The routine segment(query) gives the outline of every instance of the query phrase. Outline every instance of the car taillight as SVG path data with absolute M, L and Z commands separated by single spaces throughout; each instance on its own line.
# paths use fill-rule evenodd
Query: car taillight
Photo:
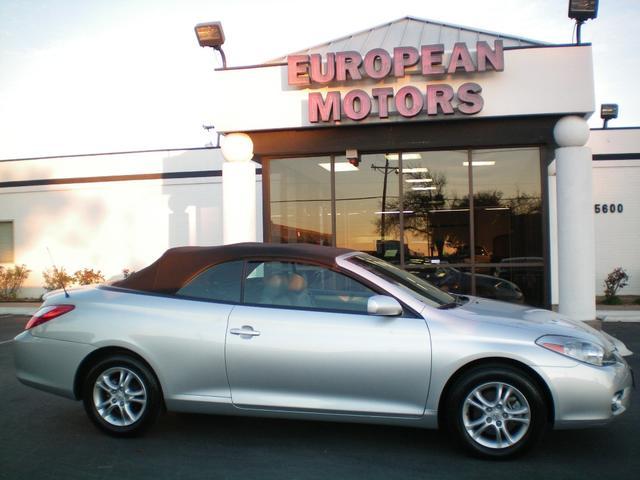
M 62 315 L 74 309 L 76 307 L 73 305 L 54 305 L 50 306 L 46 306 L 39 309 L 31 318 L 25 326 L 25 330 L 28 330 L 49 321 Z

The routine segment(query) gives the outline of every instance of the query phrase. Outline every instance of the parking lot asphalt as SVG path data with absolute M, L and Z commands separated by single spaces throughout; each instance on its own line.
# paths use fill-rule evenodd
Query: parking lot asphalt
M 22 329 L 28 317 L 0 315 L 0 479 L 56 478 L 75 479 L 164 479 L 364 479 L 519 479 L 640 479 L 640 398 L 636 391 L 630 410 L 615 422 L 605 428 L 549 432 L 540 446 L 522 459 L 504 462 L 485 461 L 471 458 L 454 448 L 442 433 L 408 428 L 168 413 L 162 416 L 144 437 L 132 439 L 115 439 L 100 433 L 87 419 L 81 404 L 23 386 L 15 378 L 10 339 Z M 605 330 L 624 341 L 631 350 L 640 353 L 640 324 L 605 324 Z M 627 358 L 636 372 L 640 371 L 639 354 Z

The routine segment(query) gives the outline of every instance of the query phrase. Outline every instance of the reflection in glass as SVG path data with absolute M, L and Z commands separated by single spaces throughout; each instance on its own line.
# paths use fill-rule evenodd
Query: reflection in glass
M 500 279 L 513 284 L 517 285 L 522 292 L 524 297 L 523 303 L 536 306 L 544 306 L 545 288 L 544 268 L 542 265 L 531 267 L 522 266 L 517 264 L 511 265 L 505 262 L 505 267 L 499 267 L 495 269 L 495 276 Z
M 519 149 L 473 150 L 472 155 L 474 199 L 476 263 L 496 263 L 504 260 L 523 262 L 543 262 L 542 203 L 539 148 L 520 148 Z
M 462 165 L 467 156 L 467 151 L 403 152 L 403 176 L 404 210 L 409 212 L 404 217 L 405 243 L 408 247 L 409 254 L 405 260 L 405 264 L 420 263 L 425 260 L 435 260 L 443 262 L 456 263 L 464 262 L 468 260 L 469 230 L 469 215 L 468 200 L 466 206 L 463 199 L 468 198 L 469 187 L 467 169 Z
M 448 291 L 531 305 L 545 305 L 545 283 L 543 249 L 542 199 L 539 148 L 523 148 L 362 154 L 358 161 L 349 161 L 343 156 L 334 157 L 335 181 L 335 232 L 332 228 L 331 181 L 331 156 L 269 160 L 270 182 L 271 231 L 270 242 L 300 242 L 330 245 L 335 237 L 336 246 L 359 250 L 400 265 Z
M 335 176 L 336 208 L 336 245 L 363 251 L 395 263 L 400 263 L 399 218 L 399 165 L 398 154 L 374 154 L 361 156 L 355 169 L 336 171 Z M 348 163 L 344 157 L 335 157 L 336 165 Z
M 314 157 L 275 159 L 269 161 L 270 217 L 270 241 L 277 243 L 308 243 L 324 245 L 332 245 L 330 165 L 330 157 L 325 157 Z

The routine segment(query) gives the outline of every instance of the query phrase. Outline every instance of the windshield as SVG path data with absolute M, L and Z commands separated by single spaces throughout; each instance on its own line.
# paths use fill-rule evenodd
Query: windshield
M 406 291 L 420 301 L 429 305 L 440 307 L 446 305 L 457 305 L 455 297 L 441 290 L 424 280 L 387 262 L 367 254 L 359 254 L 347 259 L 349 261 L 371 272 Z

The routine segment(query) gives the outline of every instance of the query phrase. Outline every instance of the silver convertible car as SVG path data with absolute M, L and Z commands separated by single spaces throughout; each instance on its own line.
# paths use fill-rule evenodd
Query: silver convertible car
M 22 383 L 83 402 L 89 418 L 103 431 L 118 436 L 136 435 L 148 427 L 162 410 L 388 424 L 424 428 L 442 427 L 473 453 L 498 459 L 518 454 L 534 444 L 548 427 L 569 428 L 604 424 L 625 411 L 630 401 L 632 374 L 622 355 L 624 345 L 606 334 L 549 311 L 466 296 L 452 296 L 413 275 L 368 254 L 350 250 L 308 245 L 280 245 L 248 243 L 216 247 L 185 247 L 171 249 L 150 266 L 112 284 L 49 294 L 41 307 L 14 341 L 16 373 Z

